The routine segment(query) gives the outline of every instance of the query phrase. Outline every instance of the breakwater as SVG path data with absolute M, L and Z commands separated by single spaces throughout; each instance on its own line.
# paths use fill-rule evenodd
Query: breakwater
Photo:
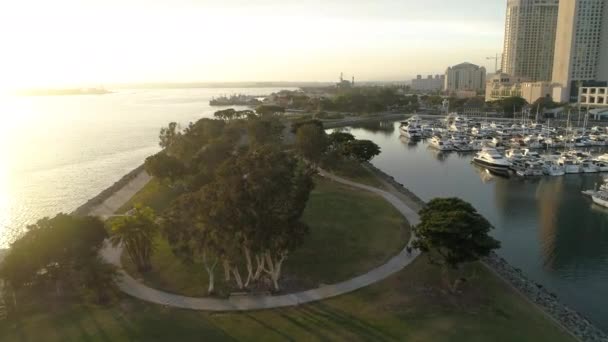
M 96 207 L 101 204 L 108 199 L 118 191 L 127 185 L 141 173 L 145 169 L 143 164 L 128 173 L 112 185 L 104 190 L 96 196 L 92 198 L 71 213 L 73 215 L 83 216 L 87 215 Z
M 344 127 L 365 123 L 380 121 L 394 121 L 401 120 L 412 114 L 389 114 L 387 115 L 379 115 L 359 117 L 349 118 L 337 121 L 327 121 L 323 122 L 324 129 L 328 129 Z

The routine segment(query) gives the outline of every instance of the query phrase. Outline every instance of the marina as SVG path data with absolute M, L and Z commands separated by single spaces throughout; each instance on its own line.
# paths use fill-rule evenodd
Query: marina
M 495 226 L 492 235 L 502 243 L 498 254 L 571 307 L 585 315 L 601 328 L 608 329 L 608 317 L 604 308 L 608 305 L 608 244 L 608 209 L 580 192 L 587 190 L 599 189 L 608 175 L 601 172 L 584 173 L 574 160 L 590 158 L 606 162 L 605 146 L 572 147 L 568 146 L 534 149 L 521 145 L 515 149 L 509 144 L 495 146 L 493 137 L 481 139 L 507 160 L 506 153 L 525 157 L 542 159 L 543 176 L 518 176 L 511 168 L 505 173 L 496 172 L 473 162 L 478 151 L 463 152 L 448 148 L 452 133 L 434 134 L 419 140 L 413 140 L 401 135 L 401 122 L 380 122 L 345 128 L 357 138 L 372 140 L 381 147 L 382 153 L 372 160 L 372 164 L 391 176 L 425 201 L 438 197 L 459 197 L 469 202 Z M 441 129 L 441 120 L 426 120 L 420 120 L 421 125 Z M 559 163 L 560 158 L 565 165 L 572 165 L 569 170 L 578 174 L 566 173 Z M 556 128 L 555 137 L 559 136 L 559 131 L 566 128 Z M 511 127 L 513 122 L 496 126 Z M 439 149 L 438 142 L 443 142 L 446 147 Z

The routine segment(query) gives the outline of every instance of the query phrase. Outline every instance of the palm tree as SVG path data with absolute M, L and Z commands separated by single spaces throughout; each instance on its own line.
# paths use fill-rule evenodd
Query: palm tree
M 145 272 L 151 269 L 150 258 L 154 248 L 154 240 L 159 229 L 153 209 L 141 205 L 137 205 L 126 215 L 115 218 L 111 223 L 111 232 L 110 241 L 113 246 L 123 245 L 128 255 L 139 271 Z

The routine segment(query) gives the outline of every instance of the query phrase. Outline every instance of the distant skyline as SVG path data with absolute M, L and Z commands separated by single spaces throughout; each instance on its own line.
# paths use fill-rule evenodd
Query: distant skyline
M 467 61 L 487 67 L 489 73 L 494 71 L 494 62 L 485 58 L 502 52 L 506 0 L 426 0 L 422 1 L 398 0 L 355 1 L 337 0 L 322 1 L 236 0 L 210 1 L 180 0 L 149 1 L 133 0 L 67 0 L 45 1 L 22 0 L 0 3 L 0 29 L 3 33 L 0 63 L 0 88 L 94 85 L 137 82 L 225 82 L 248 81 L 334 81 L 342 71 L 349 80 L 352 74 L 360 81 L 394 81 L 409 80 L 417 74 L 442 74 L 447 66 Z

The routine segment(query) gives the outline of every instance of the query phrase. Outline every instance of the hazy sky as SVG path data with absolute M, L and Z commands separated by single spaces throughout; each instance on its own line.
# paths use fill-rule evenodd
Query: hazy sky
M 326 0 L 322 1 L 304 0 L 223 0 L 219 1 L 193 0 L 6 0 L 0 2 L 0 87 L 81 84 L 89 85 L 120 82 L 176 81 L 276 81 L 280 80 L 317 81 L 335 80 L 341 71 L 360 80 L 406 80 L 419 73 L 440 73 L 449 65 L 467 61 L 488 66 L 489 71 L 493 71 L 494 63 L 484 58 L 501 51 L 506 0 Z

